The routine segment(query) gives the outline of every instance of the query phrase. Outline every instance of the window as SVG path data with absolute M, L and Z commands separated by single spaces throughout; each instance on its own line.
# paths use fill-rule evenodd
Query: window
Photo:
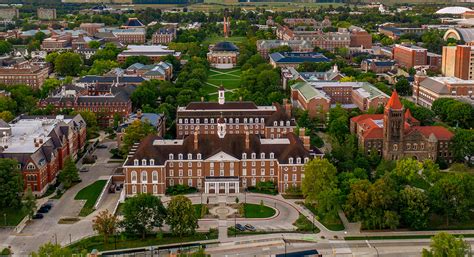
M 142 171 L 141 174 L 141 182 L 143 183 L 147 183 L 147 172 L 146 171 Z
M 256 166 L 256 162 L 254 161 L 252 161 L 252 167 L 255 167 Z
M 183 171 L 181 168 L 179 171 L 179 177 L 182 177 L 183 175 Z
M 270 159 L 274 159 L 274 153 L 272 151 L 270 154 Z
M 261 176 L 264 176 L 265 174 L 265 169 L 261 169 Z
M 304 158 L 304 163 L 307 163 L 309 160 L 309 158 L 307 157 Z
M 187 160 L 192 160 L 192 155 L 193 154 L 189 153 L 187 158 L 189 159 Z
M 245 164 L 248 164 L 244 161 L 243 163 L 242 161 L 242 167 L 246 167 L 247 165 Z
M 35 165 L 33 163 L 29 163 L 27 166 L 27 170 L 34 170 L 35 169 Z
M 265 159 L 265 153 L 262 152 L 260 155 L 261 160 L 262 159 Z
M 201 162 L 197 162 L 197 167 L 201 167 L 202 165 L 202 163 Z
M 252 183 L 251 181 L 253 187 L 254 186 L 256 185 L 256 178 L 252 178 Z
M 183 159 L 183 154 L 179 153 L 181 154 L 178 154 L 178 159 L 181 160 Z
M 288 174 L 284 174 L 284 181 L 288 181 Z
M 134 165 L 137 166 L 139 165 L 139 162 L 136 158 L 134 161 Z
M 291 156 L 288 161 L 289 161 L 289 164 L 293 164 L 293 158 Z
M 143 185 L 142 189 L 142 193 L 147 193 L 147 186 L 145 185 Z
M 242 176 L 246 176 L 247 175 L 247 171 L 244 167 L 244 169 L 242 169 Z
M 188 169 L 188 176 L 191 177 L 192 175 L 192 170 L 190 169 Z
M 251 156 L 252 159 L 256 159 L 256 153 L 252 153 Z
M 131 174 L 131 181 L 132 183 L 136 183 L 137 181 L 137 172 L 136 171 L 132 171 Z
M 170 167 L 174 167 L 174 162 L 170 162 L 170 166 L 169 164 Z
M 417 150 L 417 144 L 415 142 L 413 145 L 413 150 Z
M 270 175 L 273 176 L 274 176 L 274 169 L 272 169 L 274 168 L 270 169 Z
M 224 175 L 224 170 L 221 169 L 220 172 L 220 176 L 223 177 Z
M 301 164 L 301 159 L 299 156 L 296 160 L 297 165 L 298 164 Z
M 297 174 L 293 174 L 292 177 L 292 181 L 296 181 L 297 179 Z
M 192 179 L 188 179 L 188 186 L 191 187 L 193 186 L 193 182 Z
M 174 170 L 170 170 L 169 172 L 169 176 L 172 177 L 174 176 Z
M 199 176 L 200 178 L 202 170 L 200 169 L 198 169 L 197 172 L 197 176 Z
M 245 153 L 242 154 L 242 159 L 246 160 L 245 159 L 247 158 L 247 154 Z
M 256 174 L 256 169 L 252 169 L 251 173 L 252 171 L 252 176 L 255 176 Z
M 154 166 L 155 164 L 154 163 L 154 159 L 150 159 L 150 166 Z
M 202 154 L 200 153 L 197 154 L 197 158 L 199 161 L 202 157 Z
M 157 194 L 158 193 L 158 189 L 157 185 L 153 185 L 153 194 Z
M 297 167 L 295 166 L 293 166 L 292 170 L 295 171 L 297 171 Z
M 188 162 L 188 167 L 192 167 L 192 162 Z
M 153 171 L 152 174 L 152 179 L 153 183 L 157 183 L 158 181 L 158 172 L 157 171 Z
M 169 155 L 169 160 L 173 160 L 174 156 L 171 152 Z
M 210 170 L 210 176 L 214 176 L 214 170 Z
M 147 162 L 146 163 L 146 159 L 142 159 L 142 166 L 146 166 Z
M 136 194 L 136 190 L 137 192 L 136 187 L 135 185 L 132 185 L 132 194 Z
M 172 179 L 169 180 L 169 185 L 172 186 L 174 186 L 174 180 Z
M 393 151 L 398 151 L 398 146 L 399 145 L 395 144 L 393 146 Z

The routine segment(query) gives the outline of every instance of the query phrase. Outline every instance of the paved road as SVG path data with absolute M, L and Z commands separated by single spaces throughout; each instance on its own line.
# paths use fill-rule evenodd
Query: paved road
M 34 220 L 24 228 L 20 234 L 16 234 L 11 231 L 0 231 L 4 236 L 0 237 L 0 246 L 11 246 L 15 255 L 22 256 L 28 255 L 30 252 L 35 251 L 43 244 L 47 242 L 56 242 L 65 244 L 93 234 L 91 225 L 93 218 L 97 212 L 106 209 L 112 211 L 119 197 L 119 193 L 113 194 L 106 194 L 102 203 L 98 210 L 74 224 L 58 224 L 58 219 L 66 217 L 77 217 L 84 203 L 81 201 L 74 200 L 76 193 L 83 188 L 100 178 L 107 178 L 112 174 L 116 167 L 121 165 L 118 163 L 106 163 L 110 157 L 109 149 L 115 146 L 115 142 L 110 141 L 105 143 L 109 148 L 107 149 L 97 149 L 94 154 L 98 155 L 98 162 L 89 167 L 89 172 L 85 172 L 80 174 L 82 182 L 67 190 L 59 200 L 51 200 L 54 206 L 48 214 L 41 220 Z

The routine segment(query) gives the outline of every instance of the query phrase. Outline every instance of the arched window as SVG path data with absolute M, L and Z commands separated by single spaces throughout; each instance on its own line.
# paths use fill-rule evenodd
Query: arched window
M 252 153 L 251 156 L 252 159 L 256 159 L 256 153 Z
M 291 156 L 289 159 L 289 164 L 293 164 L 293 158 Z
M 27 170 L 34 170 L 35 169 L 35 165 L 32 163 L 28 163 L 27 168 Z
M 297 157 L 296 162 L 297 164 L 301 164 L 301 158 L 299 157 Z
M 260 156 L 261 159 L 265 159 L 265 154 L 263 151 Z
M 147 164 L 146 160 L 147 159 L 142 159 L 142 166 L 146 166 L 146 162 Z
M 153 183 L 158 183 L 158 173 L 156 170 L 152 172 L 152 179 Z
M 137 181 L 137 172 L 136 171 L 132 171 L 131 174 L 131 181 L 132 183 L 136 183 Z
M 134 165 L 137 166 L 139 165 L 139 160 L 137 159 L 134 160 Z
M 270 154 L 270 159 L 274 159 L 274 153 L 272 151 Z
M 169 155 L 169 160 L 173 160 L 174 158 L 174 156 L 171 152 Z
M 181 154 L 178 154 L 178 159 L 181 160 L 183 159 L 183 154 L 179 153 Z
M 155 164 L 154 163 L 154 159 L 150 159 L 150 166 L 154 166 Z
M 275 126 L 279 125 L 278 124 L 277 121 L 274 121 L 273 124 Z
M 197 154 L 197 158 L 199 161 L 202 157 L 202 154 L 200 153 Z
M 247 154 L 245 153 L 242 154 L 242 159 L 246 159 L 247 158 Z
M 141 182 L 143 183 L 147 183 L 147 172 L 146 171 L 142 171 L 141 174 Z
M 192 154 L 190 153 L 188 153 L 188 158 L 187 156 L 188 160 L 192 160 Z

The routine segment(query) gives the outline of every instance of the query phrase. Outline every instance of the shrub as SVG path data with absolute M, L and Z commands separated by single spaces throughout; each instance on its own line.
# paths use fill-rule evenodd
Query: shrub
M 278 194 L 278 191 L 275 184 L 271 181 L 267 181 L 263 182 L 258 182 L 256 186 L 257 187 L 248 187 L 249 192 L 266 194 L 274 195 Z
M 197 189 L 194 187 L 190 187 L 187 185 L 177 185 L 169 187 L 166 190 L 166 194 L 168 195 L 172 195 L 172 196 L 176 195 L 189 194 L 197 192 Z

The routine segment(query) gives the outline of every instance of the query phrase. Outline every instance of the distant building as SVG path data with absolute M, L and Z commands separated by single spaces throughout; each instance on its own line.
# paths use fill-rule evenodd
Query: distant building
M 456 46 L 447 46 L 443 47 L 442 60 L 442 67 L 441 71 L 443 76 L 452 77 L 456 77 L 465 80 L 474 80 L 474 46 L 462 45 L 458 45 Z
M 446 42 L 449 39 L 455 39 L 456 41 L 460 41 L 465 43 L 467 45 L 474 45 L 474 28 L 455 28 L 451 29 L 448 29 L 445 33 L 443 37 L 443 38 Z
M 369 83 L 365 82 L 322 82 L 314 82 L 310 83 L 306 82 L 299 82 L 291 86 L 291 99 L 293 106 L 303 109 L 308 111 L 310 116 L 324 118 L 329 110 L 337 104 L 341 104 L 345 108 L 351 109 L 358 108 L 363 111 L 366 111 L 370 108 L 375 109 L 384 104 L 388 101 L 389 97 L 384 93 Z
M 409 28 L 391 27 L 385 26 L 384 28 L 383 26 L 379 28 L 379 32 L 392 39 L 399 39 L 401 35 L 408 34 L 415 34 L 420 35 L 429 30 L 425 27 L 417 28 Z
M 291 28 L 304 27 L 311 27 L 314 29 L 321 29 L 331 27 L 332 23 L 327 15 L 322 21 L 316 21 L 315 19 L 309 18 L 286 18 L 282 21 Z
M 152 36 L 152 44 L 168 44 L 173 41 L 176 37 L 176 28 L 171 26 L 167 26 L 165 27 L 159 28 Z
M 0 8 L 0 19 L 5 20 L 11 20 L 18 19 L 19 17 L 19 9 L 15 8 Z
M 156 130 L 156 135 L 162 137 L 165 135 L 166 129 L 166 118 L 164 114 L 148 113 L 144 113 L 143 114 L 141 110 L 137 110 L 137 112 L 130 115 L 124 118 L 125 120 L 119 124 L 116 130 L 117 132 L 117 142 L 119 149 L 123 139 L 123 134 L 126 128 L 135 121 L 138 120 L 142 122 L 146 122 L 153 126 Z
M 27 61 L 23 61 L 25 62 L 16 63 L 10 66 L 0 66 L 0 84 L 9 85 L 25 84 L 35 89 L 41 88 L 48 75 L 51 67 L 46 64 L 37 64 Z
M 350 125 L 351 133 L 355 135 L 358 139 L 359 148 L 368 154 L 374 151 L 386 160 L 399 160 L 405 158 L 412 158 L 422 161 L 427 159 L 435 161 L 441 159 L 451 163 L 453 158 L 450 149 L 453 133 L 441 126 L 420 126 L 420 122 L 413 117 L 409 109 L 405 109 L 399 99 L 398 94 L 394 91 L 384 110 L 384 114 L 364 114 L 351 118 Z
M 453 77 L 428 77 L 422 74 L 417 74 L 415 77 L 415 81 L 413 87 L 413 98 L 417 104 L 431 109 L 432 104 L 436 99 L 444 97 L 459 99 L 468 98 L 466 99 L 474 100 L 474 80 L 464 80 L 459 78 Z
M 94 36 L 97 32 L 98 34 L 99 30 L 105 27 L 105 24 L 103 23 L 81 23 L 79 27 L 82 30 L 86 32 L 90 36 Z
M 67 110 L 71 110 L 79 112 L 84 111 L 90 111 L 96 114 L 99 126 L 103 128 L 112 126 L 116 115 L 120 117 L 126 117 L 132 113 L 132 105 L 130 97 L 136 86 L 123 86 L 117 85 L 101 86 L 97 84 L 89 87 L 80 87 L 72 85 L 64 86 L 53 95 L 41 100 L 38 105 L 42 108 L 52 105 L 55 111 Z
M 312 52 L 303 53 L 299 52 L 277 52 L 270 54 L 270 64 L 274 67 L 286 67 L 284 68 L 292 67 L 296 67 L 301 64 L 305 62 L 317 63 L 318 62 L 330 62 L 330 59 L 320 53 Z
M 127 29 L 140 28 L 144 28 L 146 27 L 141 21 L 136 18 L 128 18 L 127 22 L 120 28 Z
M 412 68 L 416 66 L 423 66 L 427 64 L 427 49 L 411 45 L 404 45 L 396 44 L 393 50 L 393 59 L 401 66 L 408 68 Z
M 320 30 L 313 30 L 309 31 L 305 30 L 293 30 L 285 26 L 278 26 L 276 30 L 276 34 L 279 39 L 287 41 L 290 40 L 303 40 L 310 41 L 314 47 L 318 47 L 329 51 L 333 51 L 337 48 L 349 48 L 351 40 L 350 34 L 347 30 L 343 29 L 338 32 L 324 32 Z
M 39 196 L 44 194 L 49 186 L 55 183 L 57 175 L 64 165 L 66 158 L 70 157 L 74 160 L 79 152 L 84 148 L 86 140 L 86 123 L 79 114 L 74 116 L 21 116 L 17 118 L 9 124 L 0 119 L 0 154 L 0 158 L 8 158 L 16 160 L 23 177 L 24 189 L 30 188 L 35 195 Z
M 173 67 L 171 63 L 165 62 L 158 62 L 160 63 L 149 65 L 144 65 L 140 63 L 136 63 L 132 65 L 125 70 L 125 75 L 132 75 L 141 77 L 149 79 L 164 80 L 171 80 L 173 73 Z
M 41 45 L 41 49 L 48 52 L 59 51 L 71 50 L 73 42 L 74 41 L 80 38 L 82 39 L 87 32 L 80 30 L 53 30 L 50 37 L 44 39 Z
M 124 62 L 127 57 L 134 56 L 146 56 L 152 59 L 153 62 L 159 62 L 164 56 L 171 55 L 179 59 L 180 59 L 182 53 L 170 49 L 166 46 L 160 45 L 128 45 L 126 50 L 125 50 L 118 55 L 117 60 L 120 62 Z
M 359 27 L 358 27 L 353 26 L 349 28 L 350 32 L 350 46 L 351 48 L 356 47 L 361 47 L 364 49 L 371 49 L 372 47 L 372 35 L 365 30 Z
M 207 54 L 207 58 L 210 63 L 212 67 L 220 69 L 229 69 L 235 67 L 237 64 L 237 60 L 239 55 L 239 51 L 238 47 L 233 44 L 234 43 L 223 41 L 225 42 L 220 42 L 214 45 L 209 46 L 210 51 Z
M 375 73 L 384 73 L 390 71 L 396 70 L 397 66 L 396 62 L 392 60 L 388 60 L 370 59 L 366 59 L 361 62 L 361 69 L 366 72 L 371 71 Z
M 301 72 L 297 71 L 294 67 L 284 68 L 282 69 L 281 74 L 283 84 L 283 88 L 286 89 L 288 82 L 292 80 L 308 82 L 327 81 L 338 81 L 346 76 L 340 72 L 337 65 L 334 65 L 332 69 L 324 72 Z
M 281 40 L 258 40 L 256 44 L 257 44 L 257 50 L 261 56 L 267 59 L 269 58 L 269 53 L 270 55 L 271 50 L 279 47 L 286 46 L 290 47 L 292 51 L 297 52 L 312 52 L 314 48 L 311 43 L 311 42 L 303 40 L 287 40 L 289 41 Z
M 146 41 L 146 29 L 139 27 L 131 27 L 127 28 L 123 28 L 119 29 L 115 28 L 104 28 L 98 29 L 98 32 L 94 35 L 97 37 L 104 37 L 111 38 L 110 41 L 113 41 L 115 37 L 120 43 L 126 44 L 144 44 Z
M 37 15 L 38 19 L 43 20 L 53 20 L 57 18 L 56 13 L 56 9 L 38 8 L 37 11 Z

